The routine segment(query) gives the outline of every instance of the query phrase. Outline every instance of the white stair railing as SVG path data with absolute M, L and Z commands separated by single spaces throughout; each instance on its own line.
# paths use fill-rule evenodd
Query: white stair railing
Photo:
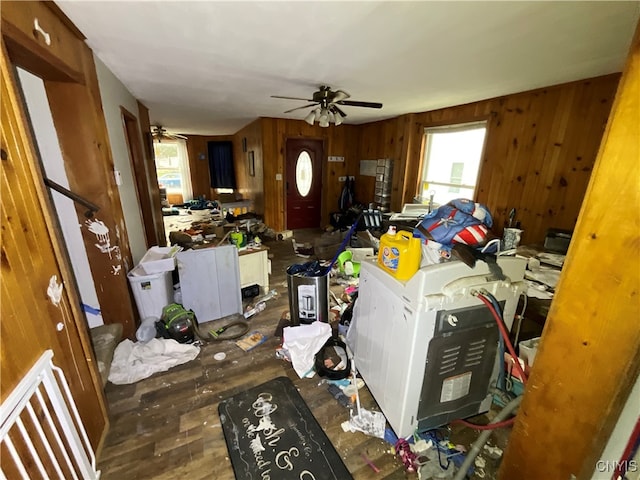
M 1 455 L 0 466 L 0 480 L 18 477 L 27 480 L 39 478 L 47 479 L 51 478 L 87 480 L 98 480 L 101 474 L 96 469 L 95 456 L 62 371 L 52 363 L 53 352 L 47 349 L 36 363 L 13 391 L 0 406 L 0 449 L 9 454 Z

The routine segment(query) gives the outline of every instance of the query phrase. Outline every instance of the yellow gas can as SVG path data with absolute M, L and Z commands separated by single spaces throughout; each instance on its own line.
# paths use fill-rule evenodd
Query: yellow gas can
M 411 278 L 420 267 L 421 259 L 421 242 L 420 238 L 414 238 L 411 232 L 401 230 L 394 234 L 390 233 L 383 234 L 380 239 L 380 243 L 377 261 L 381 267 L 397 279 L 403 281 Z

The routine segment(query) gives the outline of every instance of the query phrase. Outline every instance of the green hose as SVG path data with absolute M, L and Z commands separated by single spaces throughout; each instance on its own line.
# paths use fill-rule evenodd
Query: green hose
M 199 323 L 194 318 L 194 331 L 197 337 L 202 341 L 208 343 L 215 341 L 231 340 L 239 338 L 245 335 L 249 330 L 249 323 L 244 320 L 234 320 L 218 328 L 214 328 L 205 334 L 201 334 Z

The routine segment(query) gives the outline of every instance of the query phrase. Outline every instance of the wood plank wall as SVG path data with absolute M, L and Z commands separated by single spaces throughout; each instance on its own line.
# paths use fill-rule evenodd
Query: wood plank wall
M 639 23 L 613 109 L 579 217 L 574 236 L 545 327 L 538 352 L 501 467 L 499 478 L 506 480 L 524 477 L 531 480 L 578 478 L 591 479 L 598 461 L 640 370 L 640 303 L 637 296 L 640 286 L 640 215 L 636 207 L 640 204 L 640 27 Z M 596 478 L 612 478 L 613 468 L 609 468 Z M 603 458 L 611 466 L 618 458 Z M 623 219 L 614 212 L 627 212 Z
M 265 211 L 264 178 L 264 167 L 262 141 L 262 119 L 257 119 L 236 133 L 233 140 L 235 169 L 238 186 L 238 191 L 242 198 L 253 201 L 253 209 L 256 214 L 263 216 Z M 253 152 L 254 160 L 254 176 L 250 175 L 249 166 L 249 152 Z
M 424 127 L 461 123 L 485 119 L 489 121 L 484 155 L 479 180 L 476 200 L 486 204 L 492 212 L 496 221 L 494 232 L 501 234 L 509 209 L 516 208 L 524 230 L 523 243 L 541 242 L 548 228 L 553 227 L 570 229 L 574 227 L 606 123 L 620 75 L 614 74 L 438 110 L 408 115 L 385 121 L 360 126 L 359 159 L 393 158 L 395 162 L 393 187 L 392 208 L 397 209 L 412 200 L 420 173 Z M 371 201 L 373 197 L 373 184 L 370 178 L 358 178 L 362 201 Z
M 337 177 L 353 174 L 356 178 L 356 199 L 364 204 L 374 201 L 375 177 L 359 175 L 360 160 L 390 158 L 394 160 L 392 209 L 397 210 L 413 200 L 420 176 L 424 128 L 488 119 L 488 132 L 475 200 L 486 204 L 494 215 L 494 233 L 501 234 L 510 208 L 516 208 L 524 230 L 522 243 L 540 243 L 550 227 L 569 229 L 574 227 L 609 113 L 620 73 L 584 80 L 433 111 L 404 115 L 393 119 L 356 126 L 351 125 L 323 128 L 311 126 L 300 120 L 264 118 L 255 121 L 232 136 L 189 137 L 188 146 L 195 194 L 215 197 L 208 187 L 208 163 L 197 159 L 198 153 L 206 153 L 206 140 L 233 140 L 240 194 L 253 200 L 256 211 L 264 217 L 266 224 L 278 231 L 286 227 L 283 181 L 276 180 L 276 174 L 285 174 L 284 149 L 286 138 L 304 137 L 322 139 L 325 143 L 325 158 L 330 155 L 345 156 L 345 164 L 324 162 L 322 220 L 327 225 L 330 212 L 335 211 L 342 186 Z M 247 153 L 242 151 L 242 138 L 247 138 L 247 151 L 254 150 L 256 177 L 249 178 L 247 170 Z
M 408 114 L 388 120 L 366 124 L 359 127 L 358 160 L 392 159 L 394 163 L 392 181 L 392 210 L 399 211 L 403 203 L 400 199 L 404 192 L 405 176 L 410 170 L 406 168 L 407 156 L 407 148 L 410 144 L 409 136 L 412 132 L 410 127 L 413 114 Z M 362 203 L 367 204 L 374 201 L 374 190 L 376 177 L 372 176 L 364 176 L 359 174 L 359 161 L 356 170 L 357 200 Z M 409 181 L 413 185 L 413 178 Z

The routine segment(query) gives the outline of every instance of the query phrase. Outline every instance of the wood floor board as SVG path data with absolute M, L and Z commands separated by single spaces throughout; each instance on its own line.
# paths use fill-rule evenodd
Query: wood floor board
M 126 445 L 120 444 L 116 447 L 105 447 L 101 455 L 100 462 L 98 467 L 102 472 L 101 478 L 136 478 L 128 475 L 129 470 L 134 467 L 140 462 L 153 457 L 154 446 L 153 442 L 144 443 L 137 439 L 137 441 L 126 441 Z M 118 472 L 125 472 L 127 475 L 118 476 Z
M 215 424 L 220 425 L 219 418 L 217 412 L 217 403 L 212 403 L 181 415 L 180 420 L 180 431 L 188 430 L 198 425 L 205 427 L 211 424 Z
M 203 441 L 203 425 L 199 425 L 186 430 L 180 431 L 177 436 L 166 436 L 155 442 L 155 447 L 154 454 L 161 455 L 176 449 L 177 448 L 192 444 L 197 441 L 202 447 L 204 450 Z

